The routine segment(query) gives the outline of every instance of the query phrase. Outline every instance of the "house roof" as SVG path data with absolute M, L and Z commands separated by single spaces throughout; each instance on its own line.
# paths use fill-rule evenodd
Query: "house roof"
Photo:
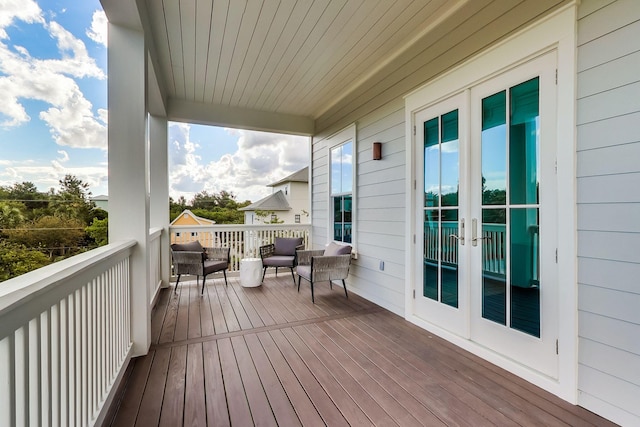
M 281 190 L 280 190 L 266 197 L 243 208 L 238 209 L 241 211 L 253 211 L 257 210 L 272 211 L 285 211 L 292 210 L 285 196 Z
M 390 93 L 381 102 L 416 89 L 405 80 L 409 71 L 422 70 L 425 82 L 499 38 L 571 1 L 566 0 L 487 1 L 417 0 L 366 0 L 319 0 L 299 2 L 282 2 L 278 7 L 258 1 L 164 1 L 100 0 L 110 23 L 143 32 L 149 56 L 150 112 L 177 121 L 306 135 L 312 135 L 338 119 L 346 125 L 359 105 L 366 105 L 367 111 L 374 111 L 384 104 L 366 102 L 376 93 Z M 367 113 L 359 109 L 359 117 Z
M 288 182 L 299 182 L 308 183 L 309 170 L 308 166 L 304 168 L 295 172 L 288 176 L 276 182 L 266 185 L 270 187 L 274 187 Z
M 198 224 L 199 225 L 204 226 L 208 226 L 217 223 L 213 220 L 208 219 L 197 216 L 192 212 L 188 209 L 186 209 L 178 215 L 170 224 L 171 225 L 175 225 L 176 221 L 177 222 L 187 214 L 191 216 Z

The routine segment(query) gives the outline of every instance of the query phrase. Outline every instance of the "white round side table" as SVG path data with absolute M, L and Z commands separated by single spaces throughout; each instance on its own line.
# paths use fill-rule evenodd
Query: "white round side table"
M 261 285 L 262 275 L 262 263 L 261 258 L 245 258 L 240 260 L 240 280 L 241 286 L 246 287 L 256 287 Z

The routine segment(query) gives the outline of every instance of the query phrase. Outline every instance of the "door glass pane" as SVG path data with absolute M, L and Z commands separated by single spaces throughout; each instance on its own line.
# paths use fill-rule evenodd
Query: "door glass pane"
M 442 211 L 441 234 L 441 302 L 453 307 L 458 307 L 458 253 L 459 245 L 457 240 L 451 236 L 458 236 L 459 232 L 458 217 L 458 209 L 447 209 Z
M 538 204 L 539 156 L 539 77 L 510 88 L 510 97 L 509 150 L 509 185 L 510 203 L 515 204 Z
M 441 155 L 441 202 L 442 206 L 458 206 L 459 168 L 458 110 L 454 110 L 442 116 L 442 132 Z
M 487 205 L 504 205 L 506 201 L 506 173 L 507 163 L 506 156 L 507 138 L 506 115 L 506 91 L 502 91 L 482 100 L 482 133 L 481 137 L 482 145 L 482 204 Z
M 424 123 L 424 184 L 425 200 L 424 198 L 425 207 L 436 207 L 440 205 L 439 201 L 440 191 L 440 161 L 439 128 L 439 118 L 434 118 Z
M 423 296 L 431 299 L 438 300 L 438 282 L 440 235 L 438 231 L 439 227 L 439 217 L 438 210 L 429 209 L 425 211 L 424 226 L 424 259 L 423 290 Z
M 485 238 L 481 241 L 483 262 L 482 271 L 482 317 L 506 326 L 506 259 L 507 255 L 506 234 L 506 209 L 482 209 L 482 223 L 480 236 Z
M 540 337 L 540 293 L 539 270 L 539 226 L 538 209 L 534 208 L 527 209 L 511 209 L 510 216 L 510 238 L 511 302 L 511 327 L 534 336 Z

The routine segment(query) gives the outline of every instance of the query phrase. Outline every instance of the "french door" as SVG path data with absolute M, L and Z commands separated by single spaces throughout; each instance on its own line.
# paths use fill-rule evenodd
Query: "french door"
M 416 222 L 421 233 L 417 233 L 415 314 L 431 323 L 549 376 L 557 377 L 558 293 L 556 279 L 556 219 L 555 132 L 556 120 L 555 97 L 555 55 L 547 54 L 463 91 L 416 114 L 416 168 L 418 172 Z

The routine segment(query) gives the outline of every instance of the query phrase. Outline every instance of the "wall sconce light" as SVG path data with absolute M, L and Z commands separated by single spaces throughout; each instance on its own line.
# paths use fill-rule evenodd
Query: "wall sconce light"
M 381 147 L 382 143 L 380 142 L 374 142 L 373 145 L 373 160 L 381 160 L 382 158 Z

